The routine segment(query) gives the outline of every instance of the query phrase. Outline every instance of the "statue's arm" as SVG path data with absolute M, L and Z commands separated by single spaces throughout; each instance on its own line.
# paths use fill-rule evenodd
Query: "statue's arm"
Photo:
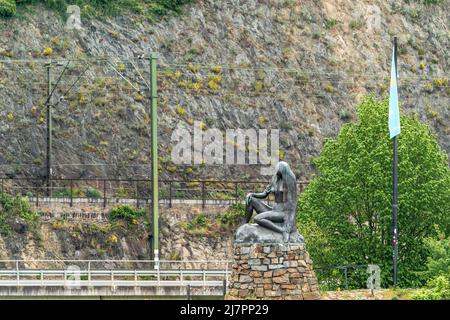
M 264 191 L 260 193 L 251 193 L 251 197 L 252 196 L 256 198 L 262 199 L 267 197 L 272 191 L 272 185 L 268 185 Z

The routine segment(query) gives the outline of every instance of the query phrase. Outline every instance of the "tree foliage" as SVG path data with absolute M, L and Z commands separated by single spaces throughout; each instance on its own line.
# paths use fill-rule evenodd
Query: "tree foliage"
M 445 236 L 443 232 L 436 227 L 438 236 L 435 238 L 426 238 L 424 241 L 425 245 L 428 250 L 429 254 L 427 258 L 427 270 L 422 274 L 428 279 L 432 279 L 441 276 L 447 277 L 450 282 L 450 235 Z
M 450 300 L 450 235 L 445 236 L 443 232 L 437 227 L 436 228 L 438 236 L 435 238 L 426 238 L 424 242 L 429 254 L 427 258 L 427 270 L 420 274 L 428 279 L 426 287 L 415 294 L 412 298 L 418 300 Z
M 379 264 L 382 272 L 382 286 L 392 285 L 392 142 L 389 138 L 388 125 L 388 100 L 378 101 L 371 97 L 366 97 L 357 109 L 359 121 L 344 125 L 337 138 L 326 142 L 320 156 L 315 160 L 319 173 L 311 182 L 299 199 L 298 227 L 304 234 L 315 265 Z M 436 137 L 431 133 L 428 126 L 420 123 L 416 117 L 403 116 L 401 120 L 401 133 L 398 140 L 399 164 L 398 168 L 399 216 L 399 286 L 421 286 L 425 280 L 417 276 L 417 271 L 424 270 L 427 253 L 423 238 L 436 236 L 435 224 L 448 234 L 450 225 L 450 174 L 448 166 L 447 154 L 439 147 Z
M 16 13 L 16 4 L 15 0 L 0 0 L 0 16 L 6 17 L 10 17 L 15 15 Z
M 143 209 L 139 209 L 132 207 L 128 205 L 119 205 L 117 206 L 112 208 L 109 215 L 109 219 L 112 221 L 119 219 L 122 219 L 127 220 L 131 222 L 131 221 L 139 219 L 141 217 L 145 216 L 145 210 Z
M 33 223 L 39 218 L 38 214 L 30 209 L 30 205 L 27 199 L 25 199 L 18 195 L 15 197 L 5 193 L 0 193 L 0 235 L 7 235 L 10 233 L 11 229 L 10 223 L 13 218 L 19 217 L 23 219 L 28 223 Z
M 63 14 L 65 14 L 68 5 L 77 5 L 80 7 L 82 16 L 90 17 L 115 16 L 128 12 L 140 14 L 151 19 L 171 13 L 179 13 L 183 5 L 193 2 L 195 0 L 113 0 L 115 1 L 107 0 L 0 0 L 0 16 L 10 17 L 16 15 L 16 5 L 24 5 L 41 3 L 47 7 Z
M 427 282 L 426 288 L 421 290 L 414 295 L 411 299 L 418 300 L 450 300 L 450 282 L 449 277 L 439 276 L 434 278 Z

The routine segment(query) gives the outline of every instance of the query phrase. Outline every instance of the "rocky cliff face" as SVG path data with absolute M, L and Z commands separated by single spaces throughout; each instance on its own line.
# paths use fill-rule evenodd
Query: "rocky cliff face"
M 449 64 L 449 25 L 448 0 L 435 5 L 404 1 L 328 0 L 317 1 L 263 0 L 227 1 L 205 0 L 185 7 L 181 15 L 167 18 L 152 24 L 133 14 L 102 20 L 82 20 L 82 31 L 65 30 L 65 19 L 58 14 L 38 6 L 31 6 L 17 17 L 0 22 L 0 52 L 2 59 L 0 66 L 0 171 L 9 175 L 43 176 L 45 172 L 45 105 L 47 78 L 46 59 L 74 59 L 61 78 L 52 101 L 54 105 L 79 77 L 79 80 L 54 109 L 54 176 L 119 176 L 126 177 L 149 176 L 149 116 L 148 63 L 138 57 L 154 50 L 158 53 L 160 167 L 162 177 L 207 178 L 247 178 L 260 175 L 257 167 L 229 166 L 225 167 L 177 166 L 170 161 L 172 131 L 178 126 L 192 130 L 193 121 L 202 121 L 202 127 L 224 130 L 234 128 L 264 128 L 281 130 L 280 144 L 281 156 L 291 164 L 299 178 L 306 178 L 315 171 L 311 159 L 319 153 L 325 139 L 336 135 L 341 126 L 354 118 L 355 105 L 368 93 L 386 97 L 389 84 L 390 55 L 393 35 L 399 36 L 400 93 L 402 110 L 408 114 L 417 114 L 423 122 L 428 122 L 439 137 L 440 144 L 446 151 L 450 151 L 448 70 Z M 65 66 L 54 63 L 51 68 L 54 85 Z M 108 56 L 108 60 L 96 60 L 102 56 Z
M 60 220 L 49 223 L 36 223 L 32 225 L 17 221 L 12 225 L 19 224 L 25 227 L 20 230 L 14 229 L 8 234 L 0 235 L 0 259 L 35 260 L 50 260 L 71 259 L 76 260 L 83 259 L 87 260 L 110 259 L 151 259 L 147 232 L 143 226 L 129 226 L 125 223 L 110 224 L 106 223 L 77 223 Z
M 92 219 L 75 219 L 53 218 L 46 220 L 41 219 L 31 222 L 16 216 L 12 216 L 1 222 L 0 235 L 0 260 L 8 260 L 12 259 L 29 261 L 36 260 L 151 260 L 153 253 L 151 247 L 150 227 L 141 220 L 137 221 L 117 220 L 112 221 Z M 199 207 L 176 208 L 161 208 L 160 231 L 160 259 L 175 261 L 221 261 L 230 260 L 232 256 L 232 236 L 234 227 L 219 233 L 209 233 L 193 234 L 183 227 L 183 223 L 191 220 L 200 214 L 205 214 Z M 208 214 L 215 216 L 223 212 L 226 208 L 214 209 L 207 209 Z M 193 262 L 184 266 L 201 268 L 201 262 Z M 34 262 L 42 265 L 46 262 Z

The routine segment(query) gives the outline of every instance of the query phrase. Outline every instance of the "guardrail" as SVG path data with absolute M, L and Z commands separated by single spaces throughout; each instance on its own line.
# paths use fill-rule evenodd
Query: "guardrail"
M 82 199 L 92 203 L 98 203 L 105 207 L 109 204 L 116 204 L 131 198 L 138 208 L 151 204 L 151 179 L 117 179 L 95 178 L 53 178 L 48 188 L 46 179 L 22 177 L 0 177 L 0 191 L 16 195 L 28 196 L 38 207 L 41 202 L 47 202 L 57 198 L 72 205 Z M 199 200 L 204 208 L 208 204 L 223 204 L 236 203 L 242 200 L 247 193 L 265 189 L 269 181 L 224 180 L 220 181 L 206 180 L 159 180 L 159 189 L 160 200 L 172 207 L 174 201 L 185 200 Z M 297 181 L 299 194 L 303 191 L 309 181 Z
M 110 287 L 113 292 L 119 287 L 140 287 L 144 288 L 155 287 L 185 287 L 189 299 L 191 292 L 191 288 L 198 287 L 220 289 L 225 296 L 228 286 L 232 261 L 226 260 L 191 260 L 187 261 L 169 260 L 162 260 L 158 261 L 152 260 L 0 260 L 0 288 L 55 287 L 70 289 Z M 345 289 L 349 289 L 350 276 L 356 276 L 362 279 L 356 279 L 361 289 L 367 282 L 367 272 L 361 272 L 363 268 L 367 269 L 370 265 L 345 265 L 343 266 L 327 266 L 314 268 L 318 276 L 320 285 L 331 290 L 336 290 L 344 285 Z M 333 270 L 344 271 L 344 279 L 341 274 L 330 275 L 325 280 L 319 275 L 324 272 Z M 355 270 L 355 274 L 348 275 L 351 269 Z M 356 274 L 357 269 L 360 269 L 360 274 Z
M 10 268 L 0 267 L 0 287 L 120 287 L 147 287 L 194 286 L 211 287 L 223 286 L 226 290 L 230 273 L 230 261 L 179 261 L 163 260 L 159 261 L 149 260 L 26 260 L 0 260 L 0 266 L 10 265 Z M 127 267 L 134 265 L 134 269 L 121 269 L 121 265 Z M 39 264 L 48 266 L 46 268 L 38 268 Z M 26 267 L 25 264 L 34 265 L 34 267 Z M 55 268 L 55 264 L 60 264 L 59 268 Z M 201 268 L 195 267 L 200 264 Z
M 344 273 L 344 277 L 343 282 L 345 289 L 349 289 L 349 270 L 354 269 L 354 270 L 361 269 L 367 269 L 369 265 L 365 264 L 359 264 L 357 265 L 353 265 L 331 266 L 327 266 L 314 268 L 315 272 L 320 275 L 328 271 L 337 270 Z M 341 274 L 333 276 L 329 274 L 328 279 L 324 281 L 319 276 L 319 284 L 326 286 L 330 286 L 334 287 L 339 288 L 342 281 L 340 278 L 343 275 Z M 367 279 L 367 275 L 364 279 L 366 281 Z M 335 282 L 331 284 L 330 282 Z M 333 279 L 331 281 L 329 279 Z M 366 272 L 363 273 L 366 274 Z M 363 283 L 366 284 L 366 282 Z

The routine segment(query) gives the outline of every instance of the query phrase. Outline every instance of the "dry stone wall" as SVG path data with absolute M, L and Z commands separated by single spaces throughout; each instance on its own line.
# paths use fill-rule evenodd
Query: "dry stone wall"
M 289 244 L 234 244 L 234 260 L 232 273 L 229 290 L 229 298 L 248 299 L 281 299 L 304 300 L 315 300 L 320 298 L 318 283 L 313 269 L 311 260 L 304 244 L 297 244 L 293 243 Z

